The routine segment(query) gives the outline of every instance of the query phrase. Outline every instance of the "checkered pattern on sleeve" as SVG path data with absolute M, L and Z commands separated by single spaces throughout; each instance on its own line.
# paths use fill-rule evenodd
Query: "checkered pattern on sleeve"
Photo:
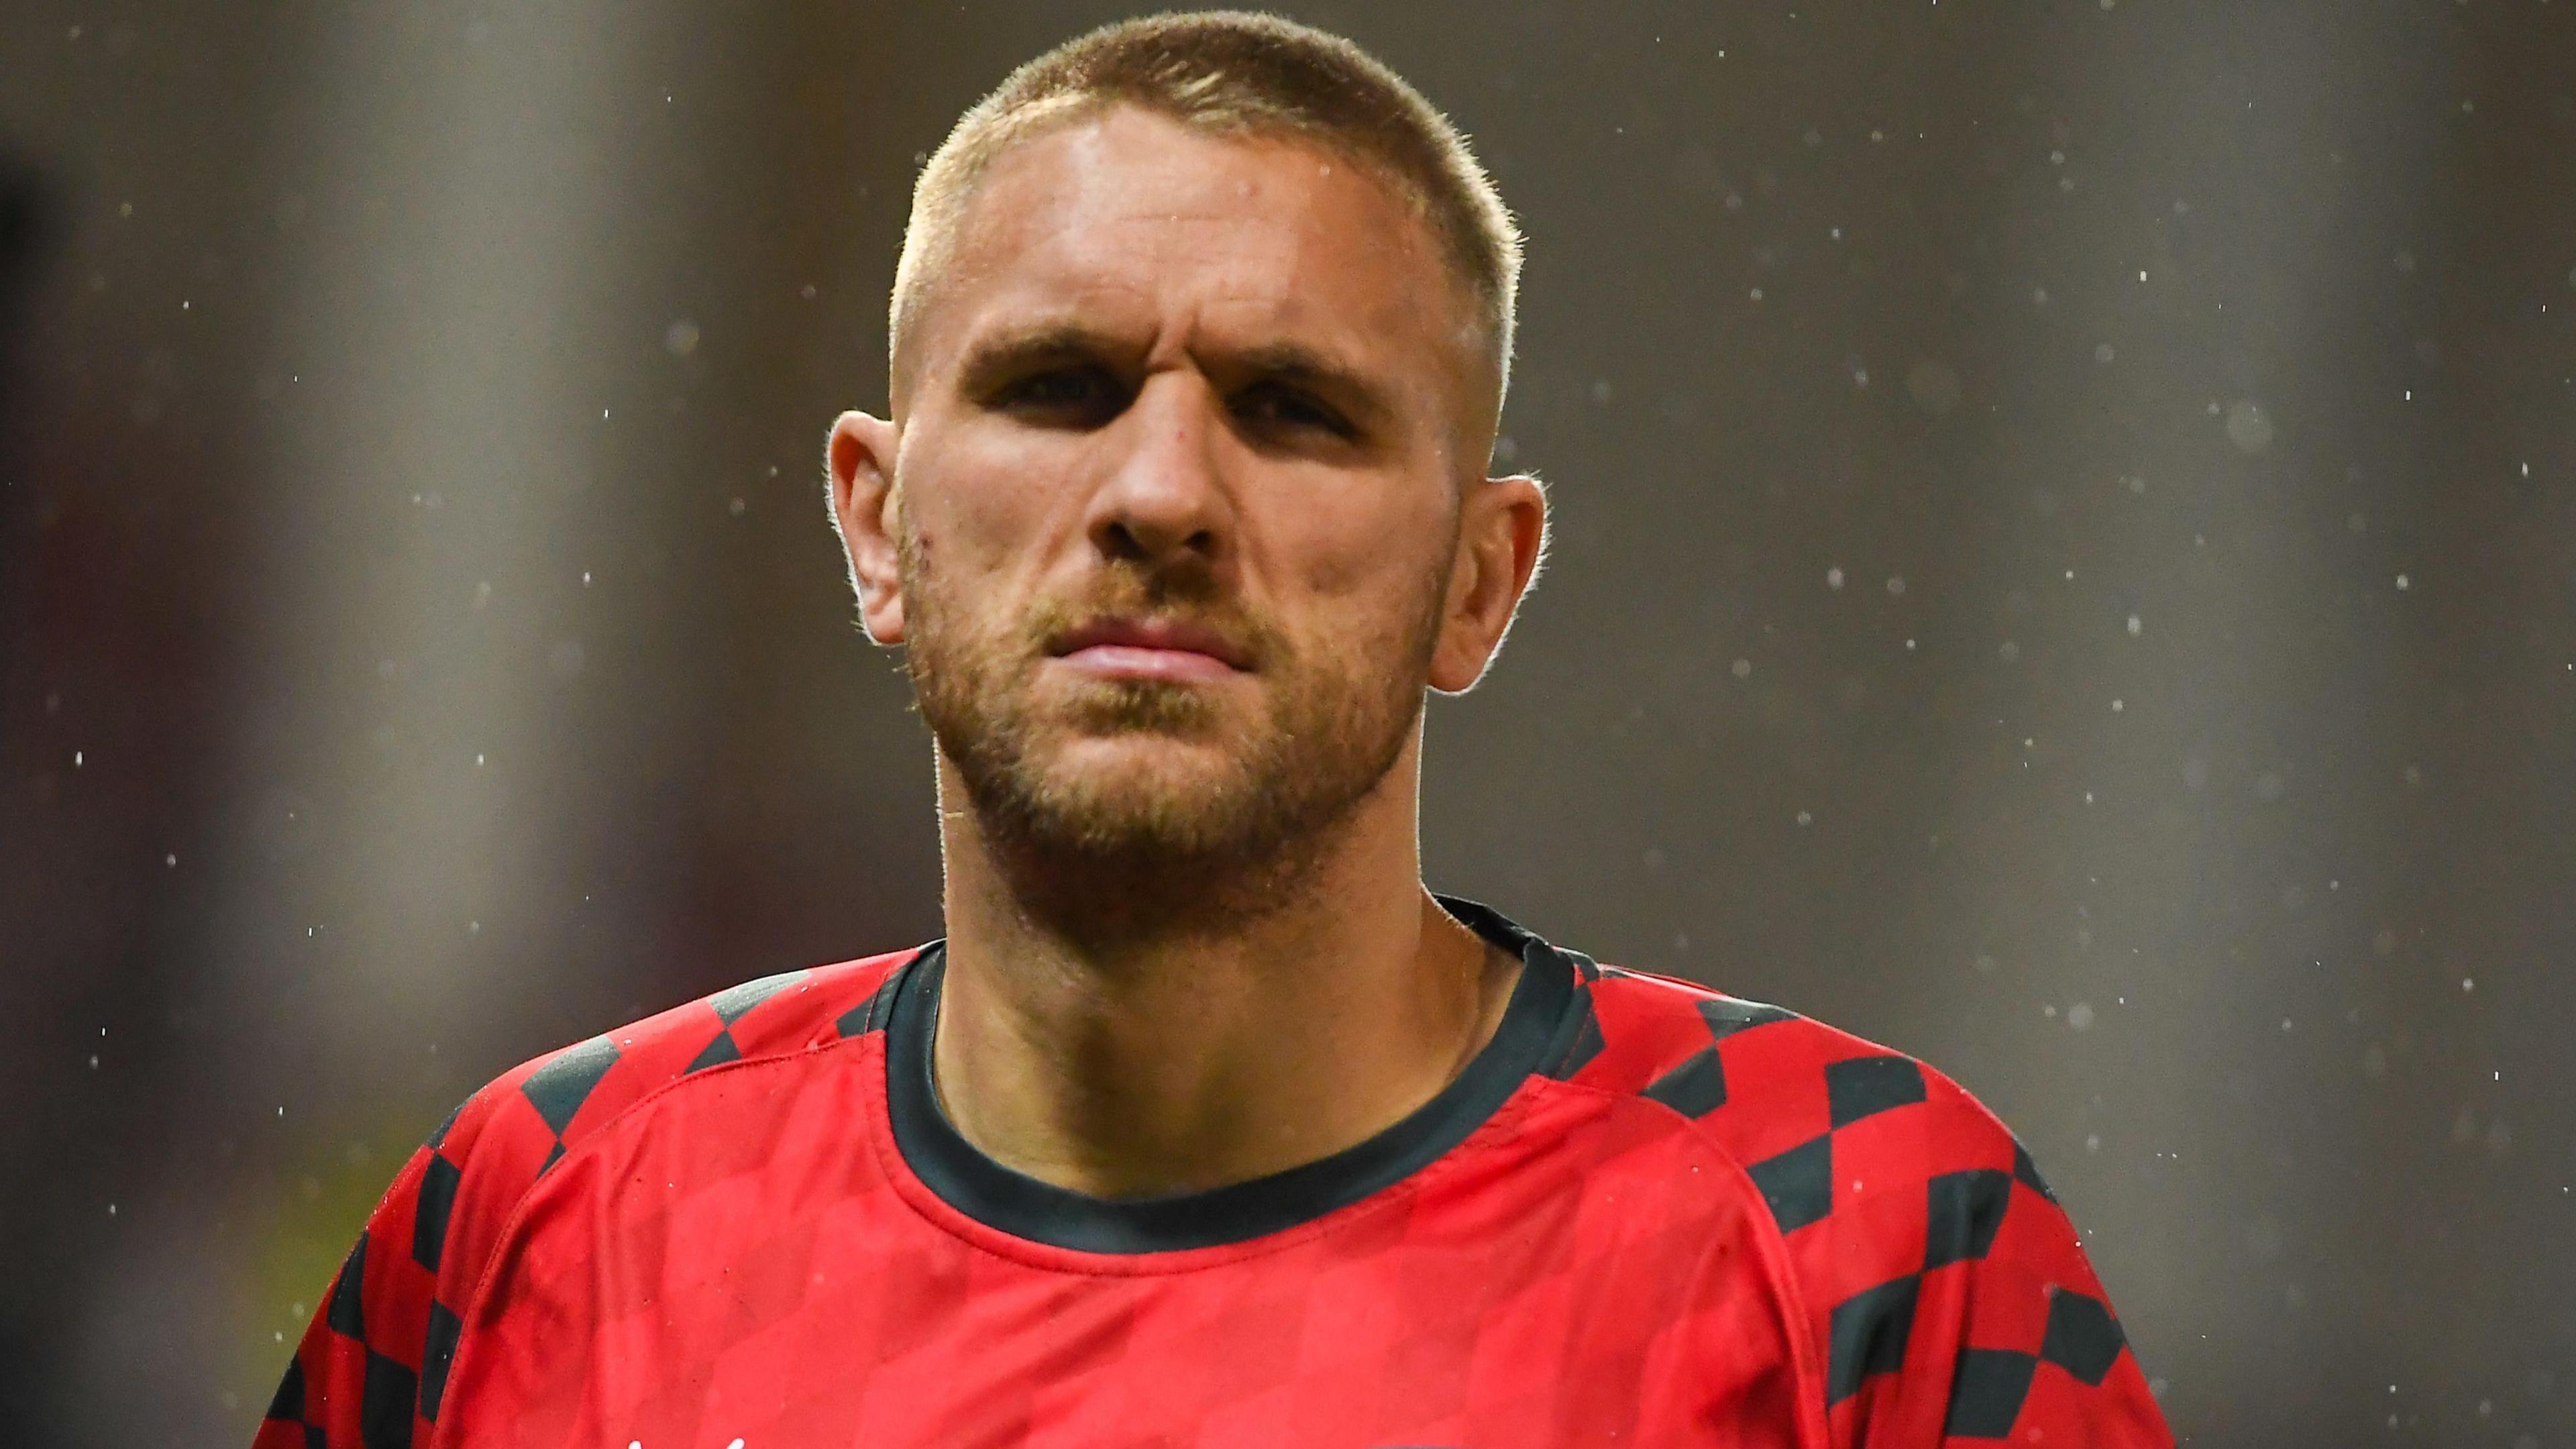
M 838 1040 L 841 1018 L 868 1002 L 907 952 L 755 980 L 523 1064 L 490 1083 L 457 1109 L 406 1163 L 362 1230 L 288 1365 L 254 1442 L 254 1449 L 398 1449 L 428 1444 L 474 1293 L 519 1199 L 585 1137 L 684 1075 Z
M 2173 1440 L 2065 1213 L 2009 1130 L 1958 1085 L 1915 1060 L 1791 1013 L 1660 978 L 1605 967 L 1592 992 L 1607 1046 L 1575 1080 L 1636 1092 L 1696 1121 L 1743 1165 L 1781 1235 L 1824 1370 L 1823 1394 L 1834 1449 L 2041 1443 L 2098 1446 L 2170 1446 Z

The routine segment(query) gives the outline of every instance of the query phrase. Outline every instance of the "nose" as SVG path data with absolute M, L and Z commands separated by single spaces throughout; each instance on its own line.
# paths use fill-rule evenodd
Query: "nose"
M 1157 569 L 1175 565 L 1218 566 L 1229 553 L 1231 502 L 1219 462 L 1225 436 L 1220 401 L 1204 378 L 1185 368 L 1153 373 L 1114 429 L 1112 445 L 1119 450 L 1091 503 L 1086 533 L 1105 559 Z

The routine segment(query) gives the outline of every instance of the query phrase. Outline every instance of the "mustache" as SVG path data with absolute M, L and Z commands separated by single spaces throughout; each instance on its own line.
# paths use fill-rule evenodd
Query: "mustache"
M 1110 622 L 1175 626 L 1210 632 L 1224 641 L 1230 654 L 1245 668 L 1258 669 L 1288 657 L 1291 652 L 1284 632 L 1199 572 L 1144 574 L 1125 572 L 1107 575 L 1077 592 L 1042 598 L 1028 609 L 1021 620 L 1027 638 L 1044 651 L 1071 637 Z

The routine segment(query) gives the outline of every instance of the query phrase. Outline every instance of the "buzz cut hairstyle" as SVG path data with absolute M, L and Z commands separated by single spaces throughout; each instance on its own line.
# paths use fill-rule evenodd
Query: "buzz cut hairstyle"
M 1111 24 L 1072 39 L 1019 67 L 961 118 L 918 176 L 893 292 L 889 322 L 889 355 L 900 391 L 902 339 L 955 243 L 958 225 L 982 174 L 1008 147 L 1054 127 L 1129 104 L 1211 135 L 1299 140 L 1368 168 L 1395 187 L 1437 241 L 1451 272 L 1471 297 L 1498 409 L 1508 381 L 1522 240 L 1511 215 L 1459 129 L 1403 78 L 1347 39 L 1275 16 L 1236 10 L 1155 15 Z

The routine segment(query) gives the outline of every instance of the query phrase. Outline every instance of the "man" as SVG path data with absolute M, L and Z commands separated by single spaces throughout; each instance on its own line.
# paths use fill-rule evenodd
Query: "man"
M 2011 1136 L 1959 1088 L 1911 1060 L 1776 1009 L 1598 964 L 1420 883 L 1415 813 L 1424 690 L 1468 690 L 1490 662 L 1539 561 L 1545 500 L 1531 478 L 1485 476 L 1509 358 L 1518 239 L 1458 134 L 1408 86 L 1345 42 L 1269 18 L 1194 14 L 1109 27 L 1041 57 L 969 113 L 922 174 L 894 294 L 890 418 L 844 415 L 829 436 L 830 498 L 869 635 L 901 646 L 937 748 L 948 937 L 934 946 L 748 983 L 517 1068 L 468 1101 L 395 1180 L 290 1366 L 259 1444 L 727 1446 L 1380 1446 L 2162 1444 L 2170 1439 L 2068 1223 Z

